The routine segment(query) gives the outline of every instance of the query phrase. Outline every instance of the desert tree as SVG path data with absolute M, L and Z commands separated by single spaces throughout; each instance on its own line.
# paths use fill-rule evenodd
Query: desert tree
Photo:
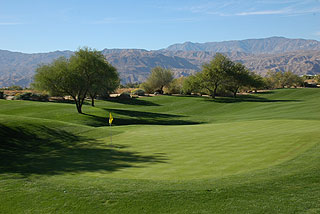
M 87 48 L 82 48 L 75 52 L 75 54 L 68 59 L 64 58 L 60 58 L 52 62 L 51 64 L 39 66 L 34 77 L 34 87 L 41 90 L 46 90 L 52 95 L 57 95 L 61 96 L 66 95 L 70 95 L 75 102 L 78 113 L 82 113 L 82 106 L 86 97 L 90 92 L 94 95 L 99 87 L 104 88 L 105 82 L 100 80 L 107 80 L 104 76 L 99 77 L 101 73 L 109 71 L 111 66 L 105 61 L 102 54 L 98 51 Z M 115 78 L 109 81 L 119 81 Z M 111 69 L 115 73 L 115 68 Z
M 88 90 L 88 94 L 91 100 L 91 105 L 94 106 L 94 101 L 97 97 L 98 95 L 102 96 L 106 96 L 113 92 L 113 91 L 119 87 L 120 83 L 119 75 L 118 74 L 115 67 L 114 67 L 103 59 L 99 59 L 102 61 L 98 61 L 96 67 L 97 65 L 96 71 L 94 74 L 92 83 Z
M 159 66 L 157 66 L 151 70 L 151 73 L 144 84 L 146 87 L 144 88 L 148 90 L 145 91 L 156 91 L 158 90 L 160 94 L 163 94 L 163 90 L 165 86 L 169 86 L 172 81 L 173 81 L 174 77 L 173 78 L 173 73 L 171 70 L 163 68 Z
M 281 71 L 268 71 L 266 75 L 265 80 L 269 88 L 283 88 L 287 87 L 289 88 L 293 86 L 295 87 L 303 85 L 303 79 L 297 75 L 290 71 L 283 72 Z
M 238 62 L 233 65 L 229 74 L 226 78 L 227 81 L 226 81 L 225 85 L 226 89 L 232 92 L 235 99 L 240 87 L 249 86 L 251 81 L 250 80 L 251 77 L 249 72 L 244 65 Z
M 200 93 L 201 90 L 200 85 L 200 77 L 199 79 L 200 73 L 198 73 L 194 75 L 191 75 L 185 78 L 182 85 L 182 93 L 184 94 L 191 95 L 191 93 Z
M 212 61 L 203 65 L 203 70 L 199 73 L 198 78 L 200 79 L 199 83 L 201 88 L 206 89 L 209 93 L 212 98 L 215 98 L 217 93 L 218 87 L 224 83 L 227 79 L 230 74 L 232 73 L 234 64 L 230 59 L 222 54 L 218 53 L 217 53 Z

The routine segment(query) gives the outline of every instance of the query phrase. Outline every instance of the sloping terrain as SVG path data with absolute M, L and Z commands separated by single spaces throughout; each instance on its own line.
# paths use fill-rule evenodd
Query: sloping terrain
M 77 114 L 74 104 L 45 102 L 0 100 L 0 155 L 3 159 L 0 163 L 0 211 L 6 213 L 48 213 L 52 212 L 71 213 L 247 213 L 316 213 L 320 211 L 320 156 L 320 135 L 318 123 L 320 119 L 319 98 L 319 89 L 282 89 L 251 95 L 243 95 L 236 99 L 230 98 L 220 98 L 160 96 L 140 98 L 124 102 L 123 100 L 97 101 L 96 106 L 84 105 L 84 114 Z M 108 127 L 106 118 L 109 112 L 113 113 L 114 123 L 113 128 Z

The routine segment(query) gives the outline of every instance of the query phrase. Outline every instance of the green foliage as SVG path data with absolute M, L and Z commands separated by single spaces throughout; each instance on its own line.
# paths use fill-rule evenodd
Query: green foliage
M 24 100 L 41 101 L 48 101 L 49 99 L 49 95 L 45 94 L 41 94 L 28 92 L 26 92 L 15 96 L 14 99 L 15 100 Z
M 191 93 L 200 93 L 200 86 L 199 73 L 195 75 L 191 75 L 187 77 L 186 77 L 183 83 L 182 90 L 183 94 L 191 95 Z
M 271 89 L 279 88 L 283 88 L 288 87 L 286 88 L 294 87 L 303 86 L 303 78 L 299 77 L 298 75 L 294 74 L 290 71 L 284 72 L 268 71 L 265 78 L 266 86 Z
M 233 93 L 233 95 L 236 99 L 236 95 L 240 88 L 240 87 L 249 86 L 251 82 L 250 80 L 251 78 L 249 70 L 247 70 L 245 66 L 240 63 L 235 63 L 232 67 L 231 71 L 227 77 L 226 78 L 225 88 Z
M 227 81 L 228 76 L 232 73 L 234 63 L 228 58 L 222 54 L 218 53 L 217 53 L 213 60 L 209 63 L 203 65 L 203 69 L 199 74 L 199 79 L 200 87 L 203 89 L 207 90 L 210 95 L 214 98 L 215 98 L 219 85 L 220 87 L 223 83 L 223 82 Z
M 13 85 L 6 88 L 8 90 L 22 90 L 24 89 L 20 86 L 16 85 Z
M 50 95 L 55 96 L 61 96 L 75 94 L 76 92 L 77 86 L 76 82 L 78 78 L 77 78 L 77 72 L 70 69 L 69 62 L 66 58 L 62 57 L 47 65 L 43 65 L 38 67 L 35 74 L 34 78 L 33 87 L 39 90 L 47 91 Z
M 159 93 L 163 94 L 163 89 L 165 86 L 169 86 L 170 84 L 173 80 L 173 73 L 171 70 L 162 68 L 163 67 L 156 67 L 151 70 L 151 73 L 148 78 L 146 82 L 141 86 L 148 92 L 153 91 L 159 91 Z
M 183 89 L 184 93 L 188 94 L 198 92 L 204 92 L 210 95 L 215 98 L 217 94 L 225 96 L 229 94 L 228 91 L 232 92 L 233 96 L 236 97 L 238 91 L 243 88 L 248 87 L 258 88 L 263 87 L 264 84 L 262 80 L 259 76 L 248 70 L 245 66 L 240 63 L 233 63 L 230 59 L 223 55 L 218 53 L 213 60 L 209 63 L 203 65 L 203 70 L 194 76 L 189 77 L 185 82 Z
M 169 85 L 164 88 L 164 93 L 171 94 L 182 94 L 183 92 L 183 84 L 186 78 L 185 77 L 181 77 L 177 79 L 173 79 L 173 80 Z
M 131 91 L 131 95 L 145 96 L 145 91 L 141 89 L 137 88 L 138 89 L 135 89 Z
M 248 88 L 250 88 L 252 90 L 264 89 L 266 87 L 266 83 L 264 79 L 264 78 L 259 75 L 254 73 L 255 72 L 250 72 L 250 76 L 249 80 L 250 82 Z
M 147 93 L 151 94 L 155 92 L 155 90 L 151 85 L 149 82 L 145 82 L 141 84 L 141 88 Z
M 4 99 L 4 92 L 2 91 L 0 91 L 0 99 Z
M 74 55 L 68 60 L 65 58 L 60 58 L 48 65 L 41 65 L 36 71 L 34 79 L 34 88 L 47 91 L 52 95 L 70 95 L 75 101 L 78 113 L 82 113 L 82 106 L 87 95 L 91 97 L 92 101 L 92 105 L 94 105 L 94 100 L 97 95 L 103 95 L 109 93 L 119 86 L 119 78 L 115 68 L 105 61 L 104 56 L 98 51 L 87 48 L 77 50 Z
M 303 79 L 297 75 L 291 72 L 292 71 L 288 71 L 283 73 L 283 82 L 285 82 L 281 85 L 284 86 L 285 86 L 289 88 L 294 87 L 298 87 L 303 86 Z
M 130 93 L 126 92 L 122 92 L 119 97 L 121 99 L 130 99 L 131 97 Z

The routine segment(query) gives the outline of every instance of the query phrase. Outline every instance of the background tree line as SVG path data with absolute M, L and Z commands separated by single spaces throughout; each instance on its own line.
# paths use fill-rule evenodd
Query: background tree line
M 191 93 L 206 94 L 214 98 L 218 95 L 223 96 L 231 96 L 236 97 L 238 92 L 243 91 L 255 91 L 261 89 L 273 89 L 278 88 L 303 86 L 303 79 L 289 71 L 287 72 L 279 72 L 269 71 L 267 75 L 263 77 L 249 70 L 240 62 L 234 62 L 222 54 L 217 53 L 212 61 L 203 65 L 201 71 L 193 75 L 186 77 L 181 77 L 177 79 L 173 79 L 173 72 L 168 69 L 157 67 L 151 70 L 151 73 L 146 82 L 140 85 L 147 93 L 159 92 L 161 94 L 165 92 L 169 94 L 193 94 Z
M 160 67 L 153 68 L 147 80 L 139 86 L 147 93 L 188 94 L 196 93 L 210 95 L 213 99 L 217 96 L 232 96 L 236 98 L 238 92 L 243 91 L 251 91 L 261 89 L 268 89 L 290 87 L 297 87 L 303 85 L 303 79 L 291 72 L 276 72 L 270 71 L 264 78 L 257 74 L 248 70 L 244 65 L 239 62 L 234 62 L 222 54 L 217 53 L 214 58 L 210 62 L 203 65 L 202 70 L 194 75 L 174 79 L 174 74 L 171 70 Z M 75 103 L 78 112 L 82 114 L 82 106 L 86 98 L 90 98 L 92 107 L 94 104 L 94 100 L 99 96 L 105 96 L 113 92 L 119 87 L 120 83 L 119 76 L 115 67 L 108 63 L 101 52 L 87 48 L 82 48 L 75 52 L 75 54 L 68 59 L 63 57 L 56 60 L 50 64 L 39 66 L 36 71 L 33 84 L 34 88 L 48 92 L 51 96 L 63 96 L 68 95 L 72 97 Z M 137 87 L 137 84 L 129 84 L 129 86 Z

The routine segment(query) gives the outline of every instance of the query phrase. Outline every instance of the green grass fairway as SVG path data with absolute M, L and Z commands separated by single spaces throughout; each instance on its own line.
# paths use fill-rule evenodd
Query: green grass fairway
M 161 96 L 141 98 L 129 101 L 116 100 L 96 102 L 96 108 L 85 104 L 82 115 L 78 114 L 74 104 L 24 101 L 12 101 L 0 100 L 0 213 L 320 213 L 320 89 L 282 89 L 236 98 L 220 98 Z M 112 129 L 112 145 L 110 141 L 110 128 L 106 122 L 110 110 L 114 118 L 114 125 Z

